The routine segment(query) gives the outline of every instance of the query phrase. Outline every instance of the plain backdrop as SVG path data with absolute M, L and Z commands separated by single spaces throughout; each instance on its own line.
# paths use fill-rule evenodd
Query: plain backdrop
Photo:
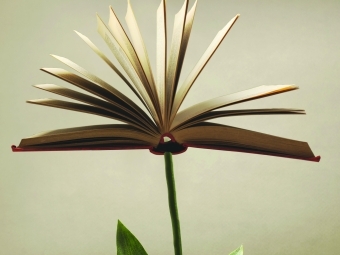
M 204 100 L 262 85 L 281 84 L 297 84 L 298 90 L 234 106 L 229 109 L 256 108 L 299 108 L 306 109 L 307 115 L 289 116 L 248 116 L 224 118 L 215 122 L 308 142 L 315 154 L 323 156 L 320 163 L 240 153 L 193 149 L 174 157 L 176 185 L 184 255 L 228 254 L 243 243 L 245 255 L 282 254 L 340 254 L 340 180 L 339 159 L 340 31 L 340 0 L 242 0 L 199 0 L 180 82 L 187 76 L 216 34 L 231 18 L 240 13 L 240 17 L 197 80 L 185 101 L 183 108 Z M 43 98 L 60 98 L 55 95 L 33 88 L 33 84 L 50 83 L 68 86 L 63 82 L 38 70 L 43 67 L 66 67 L 48 54 L 55 54 L 69 58 L 130 96 L 131 92 L 116 75 L 72 30 L 76 30 L 88 36 L 115 64 L 114 58 L 96 31 L 96 11 L 107 23 L 111 4 L 124 25 L 127 4 L 125 0 L 73 1 L 6 0 L 1 2 L 0 17 L 1 98 L 0 195 L 0 255 L 116 254 L 115 240 L 117 220 L 121 220 L 138 238 L 149 254 L 173 255 L 171 224 L 168 207 L 163 157 L 154 155 L 146 151 L 104 151 L 12 153 L 10 146 L 19 143 L 21 139 L 42 131 L 78 126 L 113 123 L 111 120 L 92 115 L 28 104 L 24 100 Z M 156 13 L 160 0 L 131 0 L 154 70 L 156 49 Z M 174 16 L 183 4 L 181 0 L 167 0 L 168 38 L 170 43 Z

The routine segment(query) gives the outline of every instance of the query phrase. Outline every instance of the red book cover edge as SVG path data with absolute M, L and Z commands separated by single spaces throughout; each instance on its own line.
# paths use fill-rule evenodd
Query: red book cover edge
M 71 151 L 94 150 L 120 150 L 143 149 L 148 149 L 152 153 L 156 155 L 164 155 L 164 152 L 160 151 L 157 151 L 154 147 L 150 146 L 130 146 L 108 147 L 85 147 L 63 148 L 55 148 L 51 149 L 41 148 L 42 149 L 36 148 L 31 149 L 27 148 L 22 148 L 12 145 L 11 147 L 13 152 L 24 152 L 47 151 Z M 319 162 L 321 158 L 320 156 L 312 157 L 310 158 L 296 157 L 280 154 L 255 151 L 244 149 L 237 149 L 230 147 L 207 146 L 191 144 L 181 144 L 185 148 L 179 152 L 174 152 L 171 154 L 175 155 L 180 154 L 187 150 L 188 147 L 206 149 L 220 150 L 227 151 L 239 152 L 255 154 L 273 156 L 303 160 L 317 162 Z

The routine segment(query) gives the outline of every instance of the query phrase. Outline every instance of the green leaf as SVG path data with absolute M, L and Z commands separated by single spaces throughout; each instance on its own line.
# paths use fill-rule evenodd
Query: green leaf
M 243 255 L 243 246 L 241 245 L 240 247 L 229 254 L 230 255 Z
M 117 230 L 116 239 L 117 251 L 117 255 L 147 255 L 147 254 L 140 242 L 137 239 L 118 219 Z

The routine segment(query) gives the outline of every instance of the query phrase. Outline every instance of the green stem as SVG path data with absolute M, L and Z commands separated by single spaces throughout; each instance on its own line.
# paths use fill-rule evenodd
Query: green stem
M 178 214 L 177 204 L 176 197 L 175 181 L 174 177 L 173 168 L 172 156 L 171 152 L 165 152 L 164 155 L 165 160 L 166 178 L 167 182 L 168 192 L 169 207 L 172 224 L 173 234 L 174 245 L 175 255 L 182 255 L 181 235 L 180 232 L 180 224 Z

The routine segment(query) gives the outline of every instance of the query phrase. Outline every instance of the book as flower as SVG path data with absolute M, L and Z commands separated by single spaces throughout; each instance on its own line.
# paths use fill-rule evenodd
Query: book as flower
M 232 18 L 226 26 L 219 31 L 209 46 L 183 83 L 179 85 L 179 78 L 195 15 L 196 3 L 188 11 L 188 1 L 186 0 L 181 9 L 175 17 L 169 56 L 167 56 L 167 33 L 165 0 L 162 1 L 157 11 L 157 65 L 156 76 L 151 69 L 147 52 L 130 3 L 128 2 L 126 21 L 131 37 L 128 37 L 112 8 L 110 6 L 110 18 L 107 26 L 97 14 L 98 32 L 120 64 L 121 72 L 90 39 L 76 31 L 81 38 L 113 71 L 113 75 L 118 75 L 143 104 L 143 109 L 111 85 L 65 57 L 51 55 L 75 71 L 71 72 L 60 68 L 42 68 L 43 71 L 59 78 L 93 95 L 93 96 L 53 84 L 41 84 L 34 87 L 78 101 L 80 103 L 51 99 L 28 100 L 31 103 L 98 115 L 123 122 L 122 124 L 100 125 L 69 128 L 45 132 L 21 140 L 19 147 L 13 146 L 13 151 L 79 150 L 132 149 L 148 149 L 157 155 L 165 152 L 180 153 L 191 147 L 245 152 L 317 161 L 321 158 L 315 157 L 307 143 L 224 125 L 208 122 L 213 119 L 231 116 L 271 114 L 304 114 L 304 110 L 294 109 L 263 109 L 217 110 L 224 107 L 298 89 L 296 85 L 274 85 L 262 86 L 204 101 L 181 111 L 179 109 L 190 89 L 202 70 L 237 20 L 239 15 Z

